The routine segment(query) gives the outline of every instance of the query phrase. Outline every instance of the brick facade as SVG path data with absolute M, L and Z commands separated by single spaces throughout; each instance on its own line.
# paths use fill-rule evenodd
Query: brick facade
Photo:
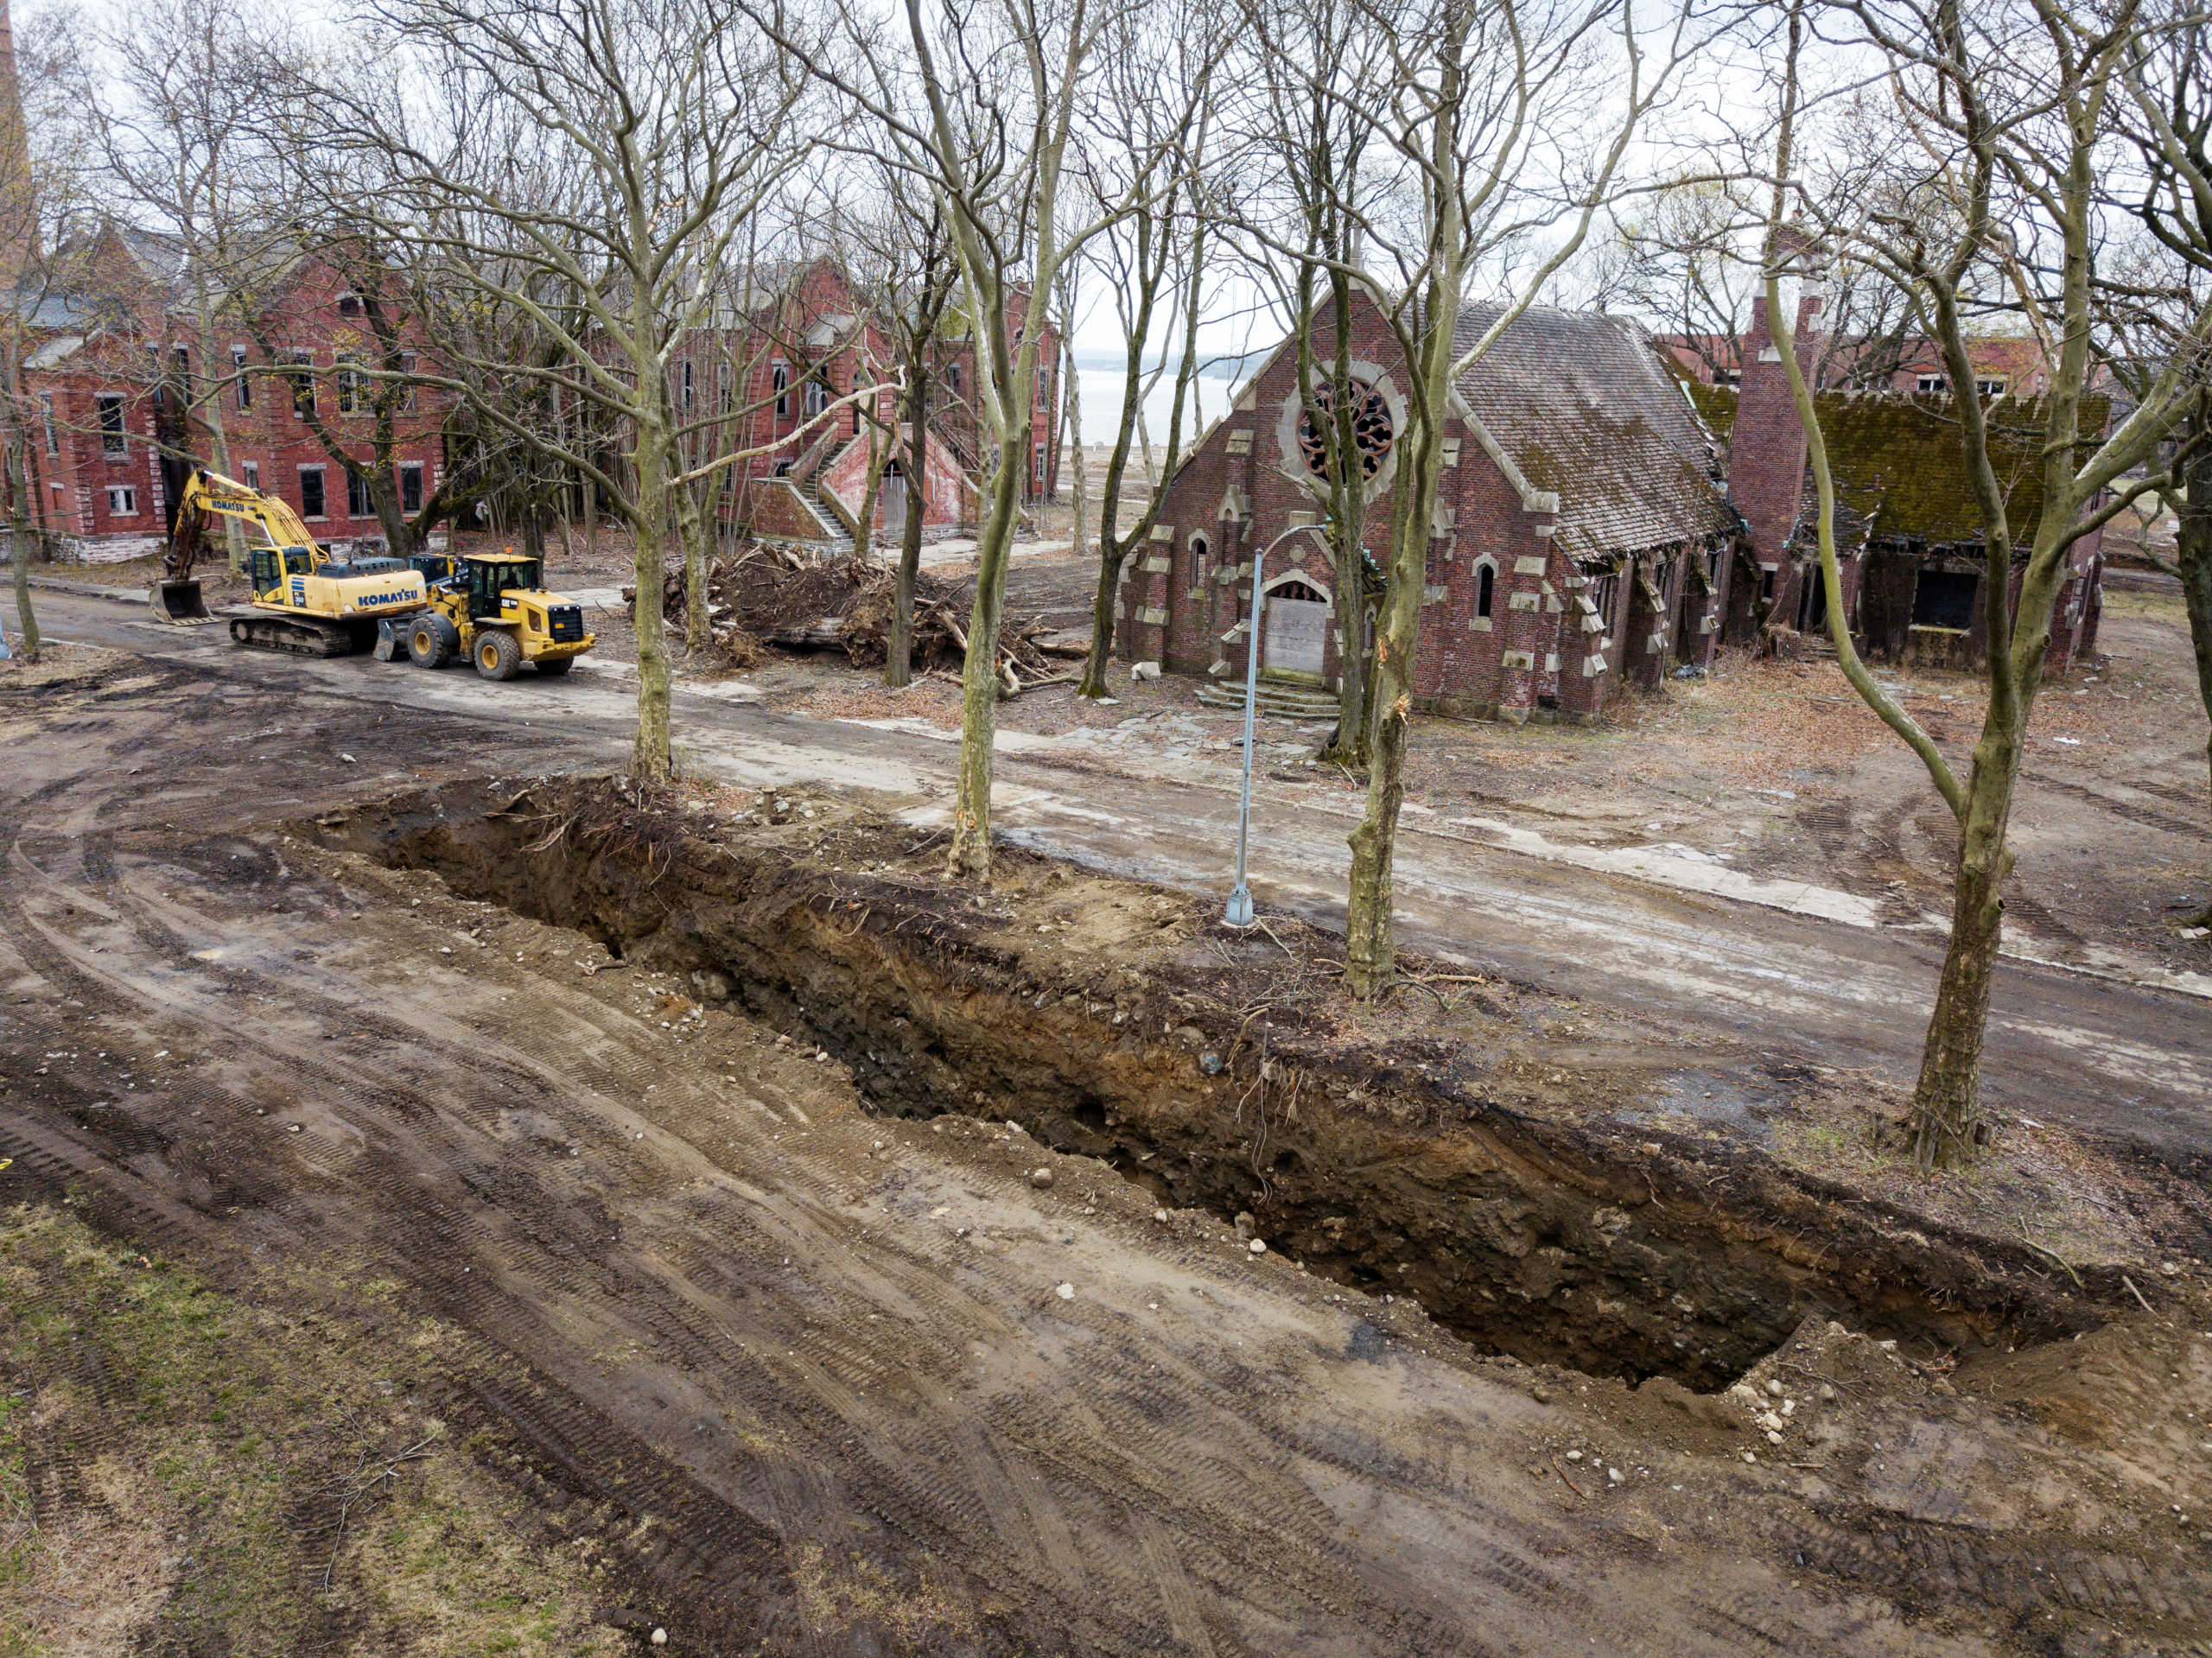
M 1597 718 L 1613 679 L 1624 671 L 1652 683 L 1674 662 L 1707 663 L 1718 635 L 1726 561 L 1719 556 L 1733 525 L 1705 470 L 1702 432 L 1644 347 L 1607 319 L 1547 312 L 1523 319 L 1471 374 L 1443 435 L 1444 458 L 1414 676 L 1418 705 L 1449 714 L 1505 720 Z M 1243 665 L 1254 554 L 1297 524 L 1319 522 L 1320 482 L 1300 448 L 1296 353 L 1287 341 L 1198 441 L 1171 481 L 1150 544 L 1124 567 L 1117 638 L 1123 655 L 1184 674 L 1232 673 Z M 1681 511 L 1640 503 L 1630 517 L 1666 537 L 1656 544 L 1605 544 L 1609 484 L 1590 480 L 1604 461 L 1569 464 L 1560 476 L 1538 475 L 1540 443 L 1504 441 L 1475 405 L 1503 397 L 1510 406 L 1524 374 L 1548 418 L 1582 422 L 1555 453 L 1589 457 L 1605 442 L 1607 419 L 1667 427 L 1678 474 L 1669 483 Z M 1319 662 L 1263 627 L 1262 670 L 1276 677 L 1337 683 L 1346 648 L 1365 648 L 1361 626 L 1338 611 L 1332 569 L 1317 535 L 1301 535 L 1276 548 L 1263 575 L 1269 600 L 1325 606 Z M 1395 435 L 1405 420 L 1390 334 L 1363 299 L 1351 332 L 1350 377 L 1379 397 Z M 1389 562 L 1395 441 L 1369 480 L 1361 544 L 1378 567 Z M 1596 414 L 1542 365 L 1557 346 L 1581 355 Z M 1314 334 L 1334 346 L 1334 321 L 1325 315 Z
M 232 314 L 204 341 L 178 305 L 175 251 L 160 239 L 108 228 L 82 254 L 86 277 L 82 291 L 49 302 L 36 313 L 22 380 L 40 423 L 32 444 L 34 517 L 48 534 L 79 543 L 88 556 L 126 557 L 153 550 L 165 539 L 187 471 L 212 459 L 208 404 L 219 402 L 232 474 L 288 501 L 321 541 L 380 537 L 383 527 L 345 468 L 300 418 L 294 398 L 308 396 L 343 452 L 365 467 L 375 464 L 372 383 L 346 372 L 349 360 L 373 361 L 378 350 L 341 275 L 321 259 L 302 255 L 276 276 L 251 325 Z M 404 505 L 429 499 L 443 464 L 441 399 L 427 392 L 397 398 L 389 452 Z
M 834 261 L 823 258 L 766 271 L 740 306 L 744 321 L 695 335 L 674 360 L 671 385 L 680 416 L 702 419 L 711 396 L 731 418 L 704 441 L 727 444 L 724 453 L 764 450 L 734 464 L 728 511 L 734 521 L 765 537 L 807 542 L 833 541 L 853 535 L 866 500 L 870 436 L 867 417 L 855 408 L 818 412 L 857 389 L 880 383 L 874 413 L 885 424 L 899 418 L 893 339 Z M 974 387 L 972 347 L 956 340 L 937 348 L 923 492 L 925 533 L 938 537 L 975 524 L 980 505 L 966 470 L 982 452 L 982 424 L 968 398 Z M 1049 327 L 1040 342 L 1039 394 L 1033 399 L 1031 472 L 1024 479 L 1024 499 L 1049 496 L 1057 486 L 1059 340 Z M 910 488 L 894 448 L 885 454 L 874 530 L 879 538 L 896 539 L 904 522 L 901 488 Z

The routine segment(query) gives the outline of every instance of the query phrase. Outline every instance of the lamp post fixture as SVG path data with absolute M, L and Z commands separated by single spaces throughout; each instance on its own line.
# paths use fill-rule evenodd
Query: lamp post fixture
M 1255 554 L 1250 608 L 1248 621 L 1248 666 L 1243 744 L 1243 759 L 1235 885 L 1227 904 L 1224 918 L 1227 924 L 1241 928 L 1250 925 L 1255 918 L 1254 904 L 1246 882 L 1249 825 L 1255 745 L 1254 734 L 1257 668 L 1262 618 L 1264 560 L 1276 547 L 1294 536 L 1318 530 L 1318 525 L 1295 525 L 1273 539 Z

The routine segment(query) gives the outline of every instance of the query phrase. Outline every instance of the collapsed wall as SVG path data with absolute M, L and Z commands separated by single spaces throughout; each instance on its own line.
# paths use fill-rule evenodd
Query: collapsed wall
M 1210 926 L 1182 897 L 1001 851 L 1002 879 L 985 894 L 942 883 L 937 851 L 909 828 L 829 807 L 812 821 L 771 810 L 715 816 L 620 782 L 556 778 L 524 788 L 454 784 L 321 820 L 317 834 L 392 866 L 435 871 L 456 892 L 593 936 L 619 956 L 689 975 L 706 1001 L 733 1002 L 836 1053 L 874 1109 L 903 1116 L 955 1113 L 1015 1121 L 1055 1149 L 1101 1157 L 1173 1204 L 1250 1217 L 1257 1236 L 1318 1274 L 1416 1299 L 1433 1318 L 1483 1350 L 1636 1379 L 1657 1374 L 1704 1389 L 1726 1386 L 1814 1313 L 1943 1345 L 2041 1340 L 2097 1323 L 2094 1307 L 2060 1293 L 2007 1246 L 1942 1229 L 1780 1167 L 1752 1150 L 1535 1115 L 1480 1094 L 1439 1040 L 1350 1044 L 1314 1008 L 1250 1001 L 1222 955 L 1201 948 Z M 1087 940 L 1068 936 L 1087 905 L 1129 921 Z

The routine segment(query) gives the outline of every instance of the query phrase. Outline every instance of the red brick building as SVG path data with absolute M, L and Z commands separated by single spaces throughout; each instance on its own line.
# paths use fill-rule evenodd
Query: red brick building
M 1713 445 L 1686 393 L 1634 326 L 1603 315 L 1532 307 L 1460 380 L 1443 438 L 1444 469 L 1430 544 L 1414 689 L 1421 707 L 1499 720 L 1595 719 L 1620 674 L 1654 683 L 1672 664 L 1708 662 L 1717 639 L 1737 520 L 1715 480 Z M 1322 461 L 1298 390 L 1295 348 L 1287 340 L 1173 474 L 1146 556 L 1126 565 L 1118 623 L 1124 654 L 1190 674 L 1242 670 L 1253 554 L 1294 524 L 1319 518 Z M 1267 575 L 1262 670 L 1271 679 L 1333 686 L 1347 643 L 1329 562 L 1314 537 L 1299 537 L 1275 552 Z M 1370 301 L 1360 296 L 1348 369 L 1359 405 L 1357 424 L 1367 477 L 1363 545 L 1377 565 L 1387 562 L 1396 435 L 1406 414 L 1393 345 Z M 1498 312 L 1473 306 L 1460 319 L 1461 345 L 1471 345 Z M 1325 314 L 1313 334 L 1333 348 L 1334 321 Z
M 1818 352 L 1808 358 L 1808 370 L 1827 386 L 1917 396 L 1942 395 L 1950 391 L 1949 375 L 1934 340 L 1916 335 L 1900 343 L 1871 340 Z M 1982 396 L 2039 397 L 2049 388 L 2050 365 L 2037 340 L 2028 336 L 1989 336 L 1969 342 L 1968 352 Z M 1657 335 L 1656 341 L 1687 376 L 1702 384 L 1735 388 L 1742 384 L 1746 361 L 1743 339 L 1728 334 L 1674 334 Z M 1763 311 L 1764 300 L 1754 301 L 1755 311 Z
M 1986 628 L 1980 519 L 1966 469 L 1955 414 L 1948 396 L 1824 391 L 1815 397 L 1836 486 L 1840 585 L 1852 630 L 1869 656 L 1974 669 L 1985 661 Z M 1730 496 L 1745 520 L 1745 575 L 1733 583 L 1726 635 L 1750 640 L 1769 622 L 1809 632 L 1827 628 L 1825 591 L 1819 576 L 1815 503 L 1804 431 L 1761 302 L 1739 353 L 1745 367 L 1740 389 L 1696 385 L 1692 392 L 1711 428 L 1726 442 Z M 1989 406 L 1990 458 L 2006 493 L 2016 552 L 2009 603 L 2013 601 L 2042 511 L 2044 404 L 2040 397 L 2009 394 Z M 2101 605 L 2101 530 L 2075 542 L 2056 609 L 2048 659 L 2055 667 L 2094 650 Z M 1802 359 L 1818 349 L 1819 299 L 1809 295 L 1801 302 L 1795 340 Z M 2101 396 L 2083 400 L 2084 458 L 2106 429 L 2109 403 Z
M 92 557 L 130 557 L 154 549 L 165 538 L 188 468 L 211 461 L 210 420 L 221 419 L 232 475 L 289 501 L 323 542 L 380 537 L 382 529 L 362 479 L 372 467 L 391 465 L 403 511 L 417 512 L 435 488 L 443 459 L 441 399 L 365 373 L 392 355 L 370 328 L 363 297 L 327 259 L 296 252 L 269 271 L 250 302 L 233 297 L 220 307 L 216 335 L 202 340 L 187 303 L 182 255 L 170 238 L 108 226 L 86 246 L 64 252 L 70 290 L 45 300 L 30 315 L 23 389 L 41 422 L 33 447 L 35 518 L 45 532 Z M 412 340 L 391 365 L 410 373 L 418 361 Z
M 832 410 L 838 400 L 874 384 L 874 420 L 895 430 L 899 412 L 894 342 L 882 321 L 835 260 L 822 258 L 759 269 L 735 303 L 736 320 L 693 335 L 672 364 L 671 388 L 680 420 L 707 422 L 696 439 L 697 453 L 765 451 L 733 464 L 724 516 L 762 538 L 832 546 L 853 544 L 867 499 L 871 452 L 880 459 L 873 534 L 895 539 L 904 522 L 909 489 L 924 492 L 925 532 L 936 537 L 972 526 L 979 515 L 976 467 L 987 449 L 984 425 L 971 399 L 976 383 L 972 341 L 949 338 L 933 351 L 929 441 L 924 445 L 925 478 L 907 479 L 901 448 L 873 427 L 864 405 Z M 1048 327 L 1041 339 L 1024 499 L 1048 498 L 1057 486 L 1059 340 Z

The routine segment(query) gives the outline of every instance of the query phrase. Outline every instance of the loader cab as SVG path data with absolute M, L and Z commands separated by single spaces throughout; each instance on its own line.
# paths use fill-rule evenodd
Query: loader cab
M 501 613 L 503 593 L 537 590 L 542 584 L 542 564 L 538 559 L 512 555 L 472 556 L 466 560 L 466 588 L 468 614 L 472 619 L 496 618 Z
M 311 552 L 303 547 L 266 547 L 252 549 L 251 575 L 252 589 L 258 597 L 283 588 L 285 576 L 310 575 L 314 570 Z

